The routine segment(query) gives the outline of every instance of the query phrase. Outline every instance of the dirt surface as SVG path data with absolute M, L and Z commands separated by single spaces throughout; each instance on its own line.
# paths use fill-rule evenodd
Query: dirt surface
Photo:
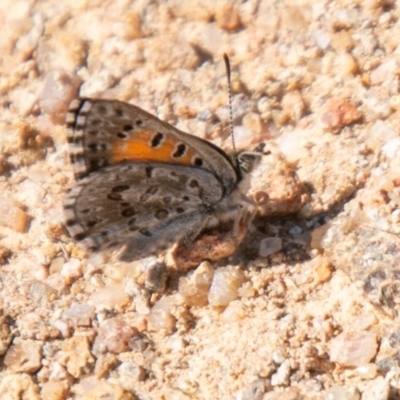
M 392 1 L 305 1 L 301 2 L 243 1 L 70 1 L 0 1 L 1 38 L 0 203 L 0 399 L 212 399 L 261 400 L 324 399 L 379 400 L 400 398 L 399 350 L 400 252 L 400 47 L 399 3 Z M 81 251 L 64 230 L 62 201 L 68 189 L 75 185 L 68 158 L 64 118 L 70 101 L 78 95 L 126 101 L 136 105 L 183 130 L 231 151 L 228 98 L 223 52 L 229 55 L 232 66 L 232 99 L 235 142 L 238 150 L 252 150 L 261 143 L 266 143 L 262 163 L 253 171 L 247 193 L 259 209 L 237 249 L 231 237 L 214 232 L 183 258 L 176 249 L 166 259 L 153 257 L 128 264 Z M 206 248 L 221 248 L 235 250 L 232 256 L 207 262 Z

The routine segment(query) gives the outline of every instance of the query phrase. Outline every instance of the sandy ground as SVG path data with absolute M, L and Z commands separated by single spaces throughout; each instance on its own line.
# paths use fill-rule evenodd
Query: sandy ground
M 2 0 L 0 4 L 1 37 L 0 206 L 0 398 L 5 399 L 230 399 L 240 400 L 345 399 L 379 400 L 400 398 L 399 346 L 400 182 L 400 49 L 399 3 L 392 1 L 217 1 L 83 0 L 63 2 L 50 1 Z M 189 252 L 184 259 L 150 258 L 139 262 L 123 263 L 81 251 L 64 230 L 62 199 L 75 182 L 68 159 L 64 119 L 69 102 L 78 95 L 127 101 L 190 133 L 231 151 L 228 100 L 223 52 L 231 57 L 234 131 L 238 150 L 251 150 L 263 141 L 267 147 L 260 167 L 254 170 L 247 195 L 258 203 L 258 212 L 239 247 L 231 244 L 228 234 L 204 239 L 201 245 L 227 244 L 236 251 L 229 257 L 210 262 Z

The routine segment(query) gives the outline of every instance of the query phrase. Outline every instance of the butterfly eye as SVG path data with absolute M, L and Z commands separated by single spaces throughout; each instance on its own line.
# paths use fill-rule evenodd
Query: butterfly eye
M 237 154 L 237 161 L 240 172 L 244 174 L 247 174 L 251 172 L 256 164 L 262 156 L 270 153 L 270 151 L 264 152 L 265 144 L 261 143 L 252 151 L 247 151 Z
M 254 154 L 242 153 L 240 155 L 239 153 L 237 160 L 240 172 L 244 174 L 247 174 L 251 172 L 254 166 L 257 157 Z

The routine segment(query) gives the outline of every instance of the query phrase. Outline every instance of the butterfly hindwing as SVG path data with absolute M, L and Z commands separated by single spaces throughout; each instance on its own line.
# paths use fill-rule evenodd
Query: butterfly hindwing
M 209 171 L 183 166 L 172 166 L 154 163 L 128 163 L 128 164 L 108 167 L 85 178 L 67 195 L 64 205 L 67 216 L 67 225 L 72 236 L 89 248 L 98 249 L 105 247 L 119 248 L 128 243 L 132 253 L 137 252 L 139 258 L 145 247 L 147 253 L 157 251 L 166 246 L 187 236 L 194 236 L 206 222 L 208 214 L 212 213 L 213 206 L 219 202 L 223 195 L 223 189 L 219 181 Z

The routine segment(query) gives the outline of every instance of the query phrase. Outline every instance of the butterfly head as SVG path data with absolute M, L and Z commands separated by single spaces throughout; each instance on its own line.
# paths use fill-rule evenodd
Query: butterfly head
M 239 173 L 241 177 L 250 173 L 256 166 L 260 160 L 263 155 L 265 155 L 264 151 L 265 143 L 261 143 L 252 151 L 247 151 L 239 152 L 236 156 L 236 161 Z

